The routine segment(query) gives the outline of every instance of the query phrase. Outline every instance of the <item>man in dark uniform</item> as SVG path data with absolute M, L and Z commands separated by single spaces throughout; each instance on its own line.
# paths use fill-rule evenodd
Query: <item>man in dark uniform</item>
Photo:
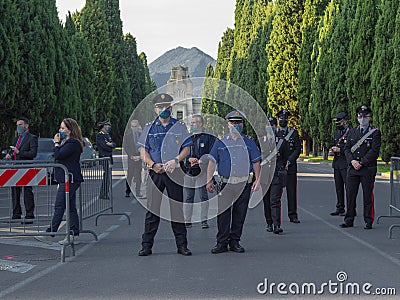
M 356 200 L 360 182 L 363 190 L 363 203 L 364 209 L 363 213 L 365 224 L 364 229 L 372 229 L 372 225 L 374 220 L 374 184 L 377 171 L 377 162 L 381 145 L 381 132 L 370 125 L 371 117 L 371 109 L 365 105 L 361 105 L 356 110 L 359 126 L 350 130 L 345 147 L 345 153 L 348 165 L 347 182 L 347 209 L 343 224 L 339 226 L 343 228 L 353 227 L 354 221 L 356 214 Z
M 192 143 L 184 123 L 171 117 L 172 108 L 171 103 L 173 100 L 170 95 L 163 93 L 155 96 L 153 102 L 155 105 L 155 112 L 158 116 L 154 121 L 146 124 L 139 139 L 138 145 L 142 160 L 150 167 L 149 178 L 147 182 L 147 198 L 148 198 L 144 232 L 142 236 L 142 248 L 139 252 L 139 256 L 147 256 L 151 254 L 155 236 L 160 222 L 160 210 L 161 202 L 164 190 L 166 189 L 170 203 L 171 220 L 171 224 L 175 237 L 177 249 L 177 253 L 187 256 L 192 255 L 191 251 L 187 247 L 187 233 L 183 216 L 183 173 L 179 167 L 179 163 L 186 158 L 190 151 L 190 147 Z
M 346 160 L 344 148 L 347 141 L 347 137 L 349 133 L 350 129 L 347 120 L 347 115 L 345 112 L 341 112 L 331 118 L 335 123 L 337 128 L 334 133 L 334 139 L 331 147 L 329 150 L 329 155 L 334 156 L 332 164 L 332 168 L 334 169 L 334 174 L 335 186 L 337 198 L 336 210 L 329 215 L 335 216 L 339 215 L 344 216 L 345 214 L 345 187 L 347 184 L 347 171 L 348 165 Z
M 111 124 L 108 119 L 98 123 L 100 130 L 96 136 L 96 144 L 99 154 L 99 158 L 107 157 L 111 158 L 110 163 L 113 164 L 112 152 L 116 145 L 112 140 L 109 134 L 111 130 Z M 101 162 L 104 169 L 104 173 L 103 180 L 100 190 L 100 198 L 105 199 L 109 199 L 109 194 L 111 179 L 109 172 L 109 166 L 108 162 Z
M 18 137 L 13 141 L 10 152 L 6 155 L 5 159 L 20 160 L 32 160 L 36 157 L 37 153 L 38 145 L 38 138 L 34 135 L 29 132 L 29 121 L 26 117 L 21 117 L 16 121 Z M 23 188 L 24 196 L 24 203 L 26 212 L 25 219 L 34 219 L 34 195 L 31 186 L 27 186 Z M 20 203 L 21 187 L 13 187 L 12 190 L 13 212 L 12 219 L 21 219 L 22 212 Z
M 298 218 L 297 207 L 297 160 L 301 152 L 301 144 L 298 132 L 296 129 L 288 127 L 288 119 L 291 113 L 285 109 L 281 109 L 277 114 L 278 124 L 277 132 L 277 136 L 281 137 L 286 138 L 289 144 L 289 155 L 286 166 L 287 172 L 287 177 L 286 188 L 288 207 L 288 214 L 290 222 L 295 223 L 300 223 Z
M 203 126 L 204 120 L 201 115 L 193 115 L 192 118 L 190 127 L 192 144 L 189 156 L 186 158 L 184 166 L 185 175 L 184 202 L 189 204 L 184 211 L 185 221 L 186 227 L 191 227 L 194 200 L 196 189 L 200 195 L 201 201 L 201 225 L 203 229 L 208 228 L 208 208 L 209 210 L 208 194 L 206 188 L 207 171 L 208 161 L 208 155 L 210 152 L 215 141 L 215 137 L 208 133 L 204 132 Z
M 281 131 L 279 135 L 276 132 L 276 128 L 277 122 L 276 118 L 270 117 L 269 122 L 272 128 L 266 127 L 267 132 L 267 136 L 265 136 L 258 141 L 262 147 L 262 143 L 268 143 L 260 149 L 272 149 L 267 153 L 263 153 L 263 160 L 261 165 L 268 164 L 276 157 L 275 170 L 273 170 L 273 177 L 267 192 L 263 195 L 264 214 L 267 224 L 267 231 L 279 234 L 283 232 L 281 225 L 281 197 L 283 193 L 283 188 L 285 187 L 287 178 L 287 161 L 289 154 L 289 145 Z M 274 147 L 269 146 L 270 141 L 277 145 Z M 267 186 L 262 184 L 263 191 L 267 190 Z M 265 168 L 265 171 L 270 172 L 270 168 Z M 263 178 L 264 172 L 263 169 L 261 177 Z M 264 182 L 263 179 L 260 181 Z
M 261 154 L 257 147 L 255 142 L 242 133 L 245 119 L 241 112 L 236 110 L 231 112 L 225 117 L 228 122 L 229 133 L 224 135 L 222 139 L 215 142 L 210 154 L 210 159 L 207 174 L 207 189 L 210 193 L 214 191 L 214 186 L 212 180 L 216 163 L 218 166 L 218 172 L 222 181 L 222 185 L 218 200 L 218 210 L 217 223 L 218 229 L 216 246 L 210 251 L 214 254 L 216 254 L 228 251 L 228 244 L 230 250 L 239 253 L 245 252 L 244 248 L 239 244 L 250 198 L 251 192 L 257 190 L 260 186 L 260 168 Z M 253 172 L 253 176 L 249 175 Z
M 130 125 L 130 129 L 127 129 L 123 140 L 123 147 L 124 151 L 127 155 L 127 170 L 126 187 L 125 196 L 129 198 L 131 191 L 131 187 L 135 182 L 135 195 L 138 199 L 144 197 L 141 193 L 141 185 L 142 179 L 141 175 L 142 167 L 142 162 L 140 158 L 140 154 L 137 145 L 137 143 L 141 134 L 142 130 L 138 121 L 139 120 L 131 120 Z

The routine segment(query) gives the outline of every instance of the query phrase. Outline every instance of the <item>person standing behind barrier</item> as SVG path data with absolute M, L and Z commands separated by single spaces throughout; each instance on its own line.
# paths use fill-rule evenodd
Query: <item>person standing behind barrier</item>
M 63 165 L 68 169 L 69 175 L 69 193 L 70 215 L 70 229 L 74 242 L 76 243 L 77 236 L 79 236 L 79 221 L 76 206 L 76 192 L 83 181 L 80 164 L 80 156 L 83 150 L 82 134 L 79 126 L 75 120 L 70 118 L 66 118 L 61 123 L 59 131 L 54 137 L 55 146 L 54 149 L 54 154 L 55 162 Z M 47 228 L 46 232 L 57 232 L 62 220 L 66 208 L 65 189 L 65 175 L 63 170 L 59 168 L 55 168 L 54 180 L 58 182 L 56 199 L 54 209 L 54 214 L 49 228 Z M 61 244 L 68 242 L 67 236 L 65 239 L 58 242 Z
M 353 227 L 356 214 L 356 200 L 360 183 L 363 190 L 363 204 L 364 208 L 363 213 L 365 224 L 364 230 L 372 229 L 372 225 L 374 221 L 374 184 L 377 171 L 377 162 L 381 145 L 381 133 L 378 128 L 375 128 L 370 125 L 371 117 L 371 109 L 365 105 L 361 105 L 356 110 L 359 126 L 350 130 L 345 147 L 345 153 L 348 165 L 347 182 L 347 209 L 344 222 L 339 226 L 343 228 Z
M 191 139 L 193 143 L 190 149 L 190 154 L 186 159 L 184 164 L 186 176 L 185 177 L 184 200 L 188 205 L 184 212 L 186 227 L 191 227 L 194 200 L 196 189 L 199 193 L 201 198 L 201 225 L 203 229 L 208 228 L 208 211 L 209 207 L 208 198 L 208 194 L 206 188 L 207 169 L 209 157 L 208 156 L 215 141 L 215 137 L 203 131 L 204 118 L 200 115 L 193 115 L 191 121 Z
M 289 147 L 288 142 L 282 134 L 278 135 L 276 133 L 277 120 L 274 118 L 269 118 L 269 122 L 271 126 L 267 126 L 266 129 L 267 136 L 264 136 L 259 142 L 261 146 L 262 142 L 267 144 L 266 146 L 260 148 L 270 149 L 269 143 L 270 143 L 272 139 L 276 146 L 273 148 L 272 153 L 265 153 L 261 165 L 267 164 L 276 157 L 276 162 L 272 180 L 271 183 L 263 197 L 264 210 L 264 214 L 267 224 L 267 231 L 277 234 L 281 234 L 283 230 L 281 227 L 281 197 L 283 193 L 283 189 L 286 185 L 287 173 L 287 161 L 289 154 Z M 263 192 L 268 187 L 262 184 Z M 266 171 L 270 171 L 267 167 Z
M 152 254 L 152 249 L 160 221 L 160 217 L 159 213 L 164 190 L 166 189 L 170 200 L 171 225 L 175 238 L 177 249 L 177 253 L 186 256 L 192 255 L 192 253 L 187 247 L 187 231 L 184 223 L 183 208 L 183 174 L 180 170 L 176 170 L 179 166 L 179 162 L 183 161 L 190 152 L 191 141 L 184 123 L 171 117 L 172 109 L 171 105 L 173 98 L 167 94 L 163 93 L 157 95 L 152 99 L 155 106 L 154 111 L 158 116 L 154 121 L 147 124 L 144 128 L 138 144 L 141 157 L 150 169 L 147 184 L 147 198 L 148 198 L 144 232 L 142 236 L 142 248 L 137 255 L 142 256 L 147 256 Z
M 289 155 L 286 168 L 287 170 L 287 177 L 286 188 L 288 208 L 288 215 L 290 222 L 295 223 L 300 223 L 298 216 L 297 207 L 298 203 L 297 194 L 297 160 L 301 152 L 301 144 L 298 132 L 296 129 L 288 127 L 288 119 L 291 114 L 288 110 L 282 108 L 277 114 L 278 123 L 279 127 L 277 129 L 277 135 L 281 136 L 287 139 L 289 144 Z
M 246 250 L 239 244 L 247 212 L 248 205 L 252 191 L 256 191 L 260 186 L 260 169 L 261 154 L 257 147 L 255 142 L 242 133 L 244 128 L 244 115 L 239 111 L 235 110 L 226 115 L 225 119 L 228 121 L 228 127 L 230 132 L 221 139 L 216 141 L 210 153 L 210 158 L 207 173 L 207 190 L 212 193 L 215 189 L 212 180 L 216 164 L 218 167 L 218 173 L 222 180 L 222 185 L 218 200 L 218 209 L 217 224 L 218 228 L 217 239 L 217 244 L 212 248 L 211 253 L 216 254 L 227 252 L 229 247 L 230 251 L 242 253 Z
M 345 151 L 345 146 L 350 129 L 350 127 L 347 122 L 347 115 L 345 112 L 341 112 L 331 118 L 335 123 L 337 128 L 334 133 L 334 139 L 331 147 L 329 150 L 329 155 L 334 156 L 332 164 L 332 168 L 334 169 L 334 176 L 336 193 L 337 199 L 336 210 L 329 215 L 335 216 L 339 215 L 344 217 L 345 213 L 345 188 L 347 185 L 347 171 L 348 165 L 346 160 Z
M 32 160 L 36 157 L 37 153 L 38 145 L 38 138 L 34 135 L 29 132 L 29 120 L 24 117 L 19 117 L 16 123 L 18 136 L 13 142 L 13 146 L 10 146 L 11 150 L 6 156 L 5 158 L 9 160 Z M 31 186 L 27 186 L 23 188 L 24 192 L 24 203 L 26 212 L 25 219 L 34 219 L 34 195 Z M 13 210 L 12 219 L 21 219 L 22 213 L 20 202 L 21 188 L 19 187 L 12 187 L 12 196 Z
M 137 147 L 137 143 L 139 139 L 142 129 L 137 119 L 130 122 L 130 129 L 126 130 L 123 142 L 124 142 L 123 148 L 128 157 L 127 160 L 127 171 L 126 186 L 125 197 L 129 197 L 131 192 L 132 178 L 135 183 L 135 196 L 138 198 L 143 198 L 141 191 L 142 175 L 141 177 L 142 163 L 139 151 Z
M 111 124 L 109 120 L 107 120 L 97 123 L 101 130 L 97 133 L 96 138 L 96 144 L 99 154 L 99 158 L 108 157 L 110 158 L 110 164 L 113 164 L 112 152 L 116 145 L 112 140 L 110 134 L 111 128 Z M 100 195 L 99 198 L 106 199 L 110 199 L 109 191 L 110 191 L 111 178 L 109 172 L 109 163 L 104 161 L 102 163 L 104 170 L 104 174 L 102 183 L 100 191 Z

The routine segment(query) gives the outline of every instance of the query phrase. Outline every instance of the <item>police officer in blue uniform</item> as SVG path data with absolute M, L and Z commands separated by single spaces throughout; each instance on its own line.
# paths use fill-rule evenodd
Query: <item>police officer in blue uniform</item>
M 298 218 L 297 207 L 297 160 L 301 152 L 301 144 L 298 132 L 296 129 L 288 127 L 288 119 L 291 114 L 288 110 L 282 109 L 277 113 L 278 125 L 277 131 L 277 135 L 286 138 L 288 135 L 289 151 L 289 156 L 287 160 L 287 177 L 286 188 L 288 207 L 288 215 L 290 222 L 295 223 L 300 223 Z
M 331 146 L 329 150 L 329 155 L 334 156 L 332 164 L 332 168 L 334 169 L 334 176 L 335 186 L 337 198 L 336 210 L 329 215 L 335 216 L 339 215 L 344 216 L 345 214 L 345 188 L 347 180 L 347 170 L 348 166 L 345 155 L 345 146 L 350 129 L 350 127 L 347 121 L 347 115 L 345 112 L 341 112 L 331 118 L 335 123 L 337 128 L 334 132 L 334 138 Z
M 209 227 L 207 220 L 208 220 L 209 201 L 206 185 L 208 160 L 209 154 L 215 141 L 215 137 L 212 135 L 204 131 L 203 127 L 204 123 L 204 118 L 200 115 L 193 115 L 191 121 L 191 126 L 190 126 L 192 145 L 190 148 L 190 155 L 186 158 L 183 169 L 186 174 L 185 181 L 184 195 L 185 197 L 184 201 L 189 204 L 184 212 L 185 218 L 185 223 L 187 228 L 190 228 L 192 224 L 193 204 L 196 190 L 200 194 L 201 202 L 201 226 L 204 230 Z
M 254 141 L 242 133 L 244 128 L 244 115 L 239 111 L 235 110 L 226 115 L 228 123 L 229 133 L 224 135 L 222 139 L 215 142 L 210 154 L 210 160 L 207 172 L 207 191 L 214 192 L 214 186 L 212 181 L 215 165 L 218 165 L 218 173 L 222 181 L 222 185 L 218 200 L 218 209 L 217 224 L 218 228 L 217 239 L 217 245 L 210 251 L 214 254 L 225 252 L 229 250 L 239 253 L 246 251 L 239 243 L 246 215 L 251 192 L 257 190 L 260 186 L 260 170 L 261 154 Z M 249 175 L 253 172 L 254 176 Z
M 99 154 L 99 158 L 108 157 L 110 158 L 110 163 L 113 164 L 112 150 L 117 146 L 112 140 L 110 134 L 111 128 L 111 124 L 109 119 L 103 121 L 98 123 L 100 130 L 96 135 L 96 144 Z M 105 199 L 109 199 L 109 195 L 111 180 L 109 169 L 110 167 L 108 162 L 102 161 L 101 163 L 103 167 L 104 171 L 103 179 L 102 184 L 100 190 L 100 198 Z
M 183 172 L 179 167 L 179 163 L 184 160 L 190 151 L 190 147 L 192 143 L 184 123 L 171 117 L 172 108 L 171 104 L 173 99 L 170 95 L 163 93 L 155 96 L 153 100 L 155 107 L 155 112 L 158 116 L 154 121 L 146 124 L 138 141 L 138 145 L 141 157 L 150 169 L 147 184 L 147 198 L 148 198 L 144 232 L 142 236 L 142 249 L 138 252 L 139 256 L 147 256 L 151 254 L 155 236 L 160 222 L 160 210 L 161 202 L 164 190 L 166 189 L 170 200 L 171 224 L 175 237 L 177 249 L 177 253 L 187 256 L 192 255 L 191 251 L 187 247 L 187 233 L 183 216 Z
M 371 117 L 371 109 L 365 105 L 361 105 L 356 110 L 359 126 L 350 130 L 345 147 L 345 154 L 348 165 L 347 182 L 347 209 L 344 222 L 339 226 L 343 228 L 353 227 L 356 214 L 356 200 L 360 182 L 363 190 L 363 203 L 364 209 L 363 213 L 365 224 L 364 229 L 371 230 L 374 219 L 374 184 L 377 171 L 377 162 L 381 145 L 381 132 L 370 125 Z
M 270 164 L 272 160 L 276 158 L 275 169 L 273 170 L 273 178 L 267 190 L 267 186 L 262 184 L 263 191 L 268 190 L 263 196 L 264 214 L 267 224 L 267 231 L 277 234 L 281 234 L 283 230 L 281 227 L 281 197 L 283 193 L 283 188 L 285 187 L 287 178 L 287 162 L 289 154 L 289 144 L 281 131 L 278 135 L 275 127 L 277 124 L 277 119 L 270 116 L 269 121 L 272 128 L 266 126 L 267 135 L 259 139 L 261 149 L 269 149 L 269 153 L 263 153 L 263 160 L 261 164 Z M 265 171 L 270 172 L 270 168 L 264 168 L 262 174 L 262 178 Z M 276 146 L 272 148 L 269 144 L 271 140 Z M 265 146 L 261 147 L 264 142 Z M 267 136 L 272 133 L 272 136 Z

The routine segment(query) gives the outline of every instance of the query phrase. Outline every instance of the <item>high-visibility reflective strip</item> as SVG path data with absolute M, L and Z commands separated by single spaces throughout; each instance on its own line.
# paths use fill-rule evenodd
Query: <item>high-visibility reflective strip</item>
M 32 168 L 28 169 L 12 169 L 0 170 L 0 187 L 31 186 L 46 185 L 47 183 L 46 177 L 47 173 L 46 168 Z

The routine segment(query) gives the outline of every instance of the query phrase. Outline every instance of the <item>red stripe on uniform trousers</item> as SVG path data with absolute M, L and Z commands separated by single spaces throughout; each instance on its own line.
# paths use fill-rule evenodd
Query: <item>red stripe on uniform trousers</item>
M 18 172 L 18 169 L 6 169 L 0 176 L 0 186 L 5 186 L 8 181 L 12 178 L 14 174 Z
M 374 208 L 374 191 L 373 193 L 374 186 L 374 182 L 372 182 L 371 185 L 371 196 L 370 194 L 372 203 L 371 211 L 372 223 L 374 220 L 375 215 Z
M 16 182 L 15 186 L 26 186 L 30 183 L 41 170 L 42 169 L 27 169 L 27 170 L 23 176 Z

